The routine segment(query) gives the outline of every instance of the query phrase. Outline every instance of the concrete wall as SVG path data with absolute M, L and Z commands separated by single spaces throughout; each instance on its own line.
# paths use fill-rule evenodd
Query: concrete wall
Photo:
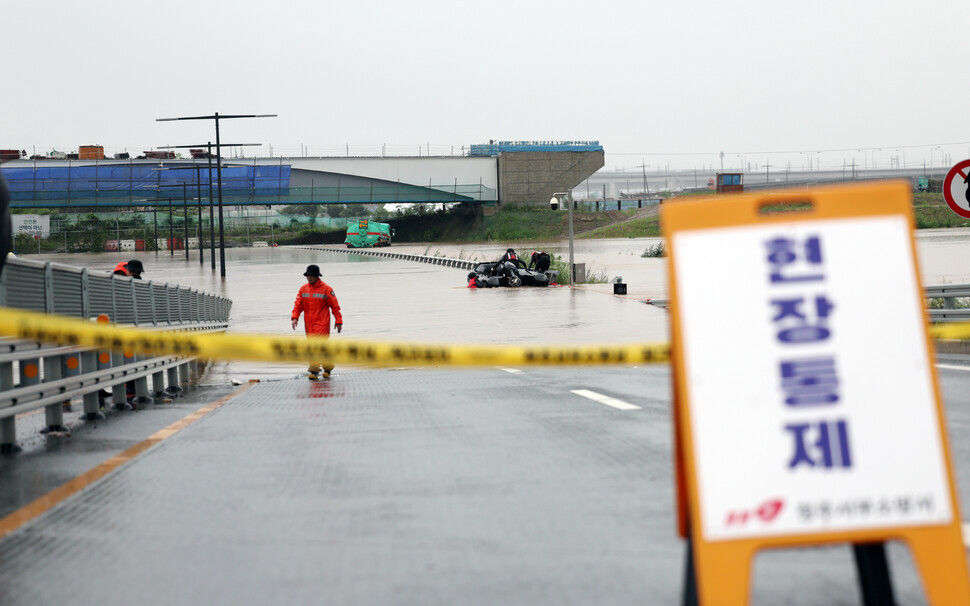
M 340 174 L 342 179 L 349 177 L 361 177 L 366 181 L 375 180 L 393 184 L 397 182 L 428 188 L 429 181 L 434 188 L 449 192 L 456 182 L 460 185 L 482 184 L 483 188 L 495 190 L 497 177 L 496 159 L 492 157 L 433 157 L 387 157 L 308 158 L 290 157 L 282 159 L 282 163 L 291 165 L 294 174 L 299 175 L 300 183 L 293 183 L 293 187 L 310 186 L 308 176 L 314 173 L 329 173 L 335 176 Z M 258 159 L 259 164 L 279 163 L 280 159 Z
M 502 204 L 548 205 L 550 199 L 554 193 L 569 191 L 605 165 L 605 155 L 603 151 L 593 152 L 503 152 L 498 155 L 499 187 L 499 197 Z

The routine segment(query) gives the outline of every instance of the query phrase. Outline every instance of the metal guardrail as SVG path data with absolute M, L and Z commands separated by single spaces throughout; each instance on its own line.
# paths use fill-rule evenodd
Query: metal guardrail
M 931 322 L 953 322 L 970 320 L 970 307 L 957 307 L 957 299 L 964 298 L 970 299 L 970 283 L 963 284 L 952 284 L 928 286 L 924 287 L 924 299 L 943 299 L 943 308 L 932 308 L 927 305 L 927 313 Z M 662 307 L 669 307 L 669 299 L 649 299 L 646 303 Z
M 309 247 L 297 247 L 309 250 L 343 253 L 377 257 L 389 258 L 422 262 L 432 264 L 471 270 L 483 262 L 461 259 L 392 252 L 388 251 L 376 250 L 372 248 L 331 248 Z
M 101 389 L 110 388 L 112 405 L 123 410 L 152 402 L 152 396 L 177 395 L 182 391 L 181 385 L 198 373 L 198 360 L 190 357 L 141 355 L 130 352 L 110 352 L 77 347 L 62 347 L 11 338 L 0 338 L 0 453 L 17 451 L 15 415 L 45 408 L 46 424 L 44 432 L 65 431 L 63 411 L 74 397 L 83 397 L 83 416 L 88 419 L 101 418 Z M 105 315 L 116 324 L 143 327 L 149 330 L 180 331 L 224 331 L 227 327 L 232 302 L 226 298 L 173 284 L 147 281 L 55 263 L 21 259 L 8 259 L 0 279 L 0 306 L 84 318 L 93 320 Z M 129 404 L 126 384 L 134 386 L 134 396 Z
M 932 322 L 949 322 L 970 320 L 970 308 L 957 308 L 957 298 L 970 298 L 970 284 L 964 284 L 953 284 L 930 286 L 924 287 L 924 294 L 927 299 L 943 298 L 943 308 L 928 308 L 927 313 Z

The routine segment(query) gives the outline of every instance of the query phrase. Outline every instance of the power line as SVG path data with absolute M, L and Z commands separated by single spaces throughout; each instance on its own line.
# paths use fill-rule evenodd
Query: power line
M 823 153 L 878 150 L 887 150 L 921 148 L 939 146 L 970 145 L 970 141 L 962 142 L 932 143 L 913 145 L 890 145 L 863 147 L 855 147 L 820 149 L 815 148 L 799 150 L 751 151 L 739 151 L 723 150 L 724 154 L 740 154 L 744 155 L 771 154 Z M 605 151 L 606 155 L 625 156 L 690 156 L 719 155 L 722 150 L 704 152 L 613 152 Z

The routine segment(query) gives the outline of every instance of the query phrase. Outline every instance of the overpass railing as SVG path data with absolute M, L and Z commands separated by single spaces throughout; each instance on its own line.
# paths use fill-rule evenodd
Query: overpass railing
M 71 410 L 73 397 L 83 398 L 83 417 L 90 419 L 102 418 L 102 397 L 109 398 L 116 409 L 125 410 L 152 402 L 152 396 L 177 396 L 193 374 L 198 374 L 198 360 L 192 357 L 143 355 L 132 352 L 114 352 L 77 347 L 52 346 L 16 338 L 0 338 L 0 453 L 17 450 L 15 420 L 17 415 L 43 408 L 46 416 L 44 433 L 69 431 L 64 425 L 64 410 Z M 158 331 L 224 331 L 228 326 L 232 300 L 175 284 L 159 283 L 49 262 L 8 258 L 0 279 L 0 307 L 6 307 L 104 321 Z

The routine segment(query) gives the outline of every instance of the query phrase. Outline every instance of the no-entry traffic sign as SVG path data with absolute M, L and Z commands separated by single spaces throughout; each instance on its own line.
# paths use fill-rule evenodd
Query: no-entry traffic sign
M 944 199 L 953 212 L 964 218 L 970 218 L 970 159 L 959 162 L 951 168 L 946 175 L 943 186 Z

